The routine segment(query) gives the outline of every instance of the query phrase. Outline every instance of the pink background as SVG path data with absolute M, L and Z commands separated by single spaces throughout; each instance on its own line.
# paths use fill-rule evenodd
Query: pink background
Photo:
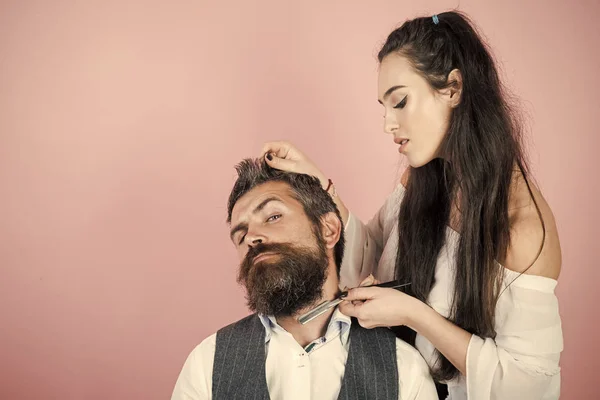
M 396 147 L 382 131 L 381 109 L 376 100 L 376 51 L 391 29 L 404 19 L 456 7 L 456 1 L 262 1 L 259 5 L 246 1 L 3 1 L 0 8 L 0 399 L 168 399 L 185 357 L 204 337 L 247 313 L 241 289 L 234 283 L 237 260 L 227 234 L 225 204 L 235 176 L 233 165 L 244 157 L 256 155 L 265 140 L 288 138 L 310 154 L 333 179 L 349 207 L 362 219 L 370 218 L 392 188 L 399 169 Z M 599 388 L 594 375 L 600 367 L 598 295 L 600 277 L 596 259 L 598 231 L 598 124 L 600 77 L 600 3 L 596 1 L 462 1 L 459 5 L 481 26 L 502 65 L 506 81 L 518 93 L 531 120 L 532 162 L 540 185 L 557 216 L 564 254 L 563 269 L 558 290 L 564 326 L 563 398 L 567 399 L 593 398 Z

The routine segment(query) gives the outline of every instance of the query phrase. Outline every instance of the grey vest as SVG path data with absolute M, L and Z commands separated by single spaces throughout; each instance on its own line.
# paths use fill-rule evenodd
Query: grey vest
M 217 332 L 212 381 L 212 399 L 217 400 L 270 400 L 265 371 L 265 328 L 256 314 L 247 317 L 222 329 Z M 399 400 L 399 381 L 396 354 L 396 336 L 387 328 L 363 329 L 353 318 L 350 333 L 350 348 L 338 400 Z

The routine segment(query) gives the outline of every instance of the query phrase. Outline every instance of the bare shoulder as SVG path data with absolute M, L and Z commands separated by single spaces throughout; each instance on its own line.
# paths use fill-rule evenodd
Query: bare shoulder
M 509 213 L 511 236 L 510 244 L 503 264 L 507 268 L 514 271 L 532 275 L 537 275 L 557 279 L 560 273 L 562 257 L 560 243 L 554 216 L 549 205 L 533 182 L 529 181 L 530 193 L 527 183 L 520 173 L 514 176 L 509 203 Z

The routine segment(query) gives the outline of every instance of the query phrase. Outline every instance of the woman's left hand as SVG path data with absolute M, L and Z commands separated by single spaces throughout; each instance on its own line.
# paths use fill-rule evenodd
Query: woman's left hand
M 402 292 L 395 289 L 375 287 L 359 287 L 349 290 L 348 295 L 339 307 L 341 312 L 348 316 L 357 318 L 360 325 L 365 328 L 386 327 L 404 325 L 411 326 L 414 319 L 419 313 L 419 311 L 424 304 L 419 300 Z

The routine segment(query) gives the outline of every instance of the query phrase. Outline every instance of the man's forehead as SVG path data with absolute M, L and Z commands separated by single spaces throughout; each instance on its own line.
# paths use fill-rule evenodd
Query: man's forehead
M 240 197 L 234 206 L 232 212 L 232 222 L 237 219 L 242 215 L 253 211 L 260 203 L 269 198 L 272 197 L 284 203 L 289 206 L 300 205 L 298 201 L 293 196 L 293 192 L 289 184 L 279 181 L 267 182 L 257 186 Z

